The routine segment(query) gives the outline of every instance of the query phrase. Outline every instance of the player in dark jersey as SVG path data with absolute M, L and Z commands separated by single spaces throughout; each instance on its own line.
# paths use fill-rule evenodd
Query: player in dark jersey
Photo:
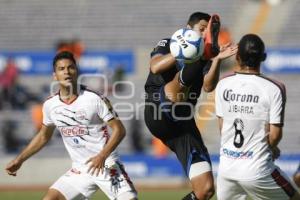
M 152 134 L 158 138 L 174 152 L 181 163 L 191 183 L 193 191 L 183 198 L 184 200 L 193 199 L 208 199 L 212 197 L 214 193 L 214 189 L 213 176 L 211 170 L 211 163 L 208 152 L 202 140 L 201 136 L 194 119 L 194 107 L 201 92 L 202 86 L 205 92 L 213 91 L 219 79 L 219 65 L 222 60 L 236 53 L 236 46 L 232 45 L 227 45 L 219 49 L 217 42 L 220 25 L 219 17 L 215 15 L 211 16 L 205 13 L 198 12 L 191 14 L 186 27 L 193 29 L 205 38 L 206 43 L 203 57 L 191 64 L 180 65 L 170 53 L 169 45 L 170 39 L 164 39 L 160 41 L 151 53 L 150 68 L 150 72 L 145 85 L 146 96 L 145 115 L 145 121 L 148 128 Z

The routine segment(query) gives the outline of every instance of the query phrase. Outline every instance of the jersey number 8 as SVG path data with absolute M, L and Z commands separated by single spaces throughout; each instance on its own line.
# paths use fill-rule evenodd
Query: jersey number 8
M 233 143 L 236 148 L 238 148 L 242 147 L 242 146 L 244 142 L 244 137 L 242 133 L 243 129 L 244 129 L 244 125 L 242 120 L 237 118 L 237 119 L 234 120 L 234 124 L 233 124 L 235 128 L 235 132 L 234 141 Z

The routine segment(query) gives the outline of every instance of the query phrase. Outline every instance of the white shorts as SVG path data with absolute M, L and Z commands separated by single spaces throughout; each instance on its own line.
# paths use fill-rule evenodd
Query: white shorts
M 255 200 L 288 200 L 294 195 L 296 191 L 289 180 L 283 172 L 279 169 L 275 169 L 271 174 L 256 180 L 247 181 L 243 180 L 234 180 L 223 177 L 220 174 L 217 179 L 217 194 L 218 200 L 246 200 L 248 196 Z
M 77 169 L 72 168 L 57 180 L 50 188 L 57 190 L 64 195 L 67 200 L 85 200 L 89 199 L 96 190 L 100 188 L 106 195 L 109 199 L 120 200 L 129 200 L 137 197 L 137 193 L 123 166 L 120 162 L 116 162 L 115 164 L 105 169 L 103 174 L 99 174 L 99 176 L 92 176 L 84 171 L 80 171 Z

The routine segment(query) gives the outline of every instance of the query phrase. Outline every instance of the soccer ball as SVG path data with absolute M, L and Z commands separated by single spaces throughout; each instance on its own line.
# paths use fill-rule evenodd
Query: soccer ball
M 177 30 L 177 31 L 172 35 L 170 43 L 170 49 L 171 55 L 175 57 L 176 59 L 177 60 L 187 62 L 192 62 L 198 59 L 202 56 L 204 47 L 204 42 L 202 37 L 196 32 L 191 29 L 185 28 Z

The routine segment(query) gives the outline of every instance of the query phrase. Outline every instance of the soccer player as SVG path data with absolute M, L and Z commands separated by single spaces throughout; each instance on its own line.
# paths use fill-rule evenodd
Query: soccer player
M 191 15 L 187 23 L 187 27 L 197 32 L 202 36 L 206 35 L 205 37 L 206 45 L 203 57 L 191 64 L 183 66 L 171 55 L 169 46 L 170 42 L 170 38 L 159 41 L 157 45 L 151 53 L 150 70 L 145 86 L 146 95 L 145 116 L 145 122 L 148 128 L 153 135 L 158 138 L 175 153 L 191 183 L 193 191 L 187 195 L 184 199 L 194 199 L 205 200 L 211 198 L 214 193 L 214 189 L 213 176 L 211 170 L 211 163 L 208 152 L 203 142 L 199 131 L 196 125 L 194 117 L 194 107 L 201 92 L 202 86 L 207 93 L 215 89 L 219 76 L 219 65 L 221 60 L 235 54 L 236 47 L 227 45 L 219 54 L 219 48 L 217 43 L 220 24 L 219 17 L 215 15 L 211 17 L 209 14 L 197 12 Z M 216 56 L 211 62 L 209 59 Z
M 293 177 L 294 181 L 300 189 L 300 163 L 299 166 L 296 172 Z
M 111 199 L 120 199 L 124 200 L 137 199 L 137 193 L 123 166 L 119 160 L 115 150 L 118 145 L 125 136 L 125 131 L 124 127 L 106 98 L 89 90 L 83 86 L 77 85 L 78 69 L 73 54 L 64 51 L 57 54 L 53 61 L 53 75 L 55 80 L 59 82 L 59 92 L 46 100 L 43 105 L 43 123 L 42 127 L 38 133 L 31 141 L 27 147 L 13 160 L 7 165 L 6 170 L 9 175 L 16 176 L 17 171 L 26 160 L 45 146 L 52 136 L 55 127 L 59 130 L 66 148 L 72 160 L 72 168 L 57 180 L 50 188 L 43 200 L 58 200 L 87 199 L 99 188 Z M 109 134 L 107 125 L 111 128 L 113 133 Z
M 245 200 L 249 196 L 253 199 L 264 199 L 277 200 L 300 199 L 299 195 L 286 176 L 274 163 L 273 159 L 277 157 L 279 152 L 277 146 L 282 137 L 282 130 L 284 123 L 284 111 L 286 100 L 286 94 L 285 87 L 282 83 L 264 76 L 260 72 L 260 65 L 266 58 L 265 48 L 264 43 L 259 36 L 252 34 L 248 34 L 242 37 L 238 45 L 238 51 L 236 57 L 238 64 L 237 71 L 220 80 L 216 88 L 215 102 L 221 135 L 220 164 L 218 169 L 217 188 L 217 195 L 219 200 Z

